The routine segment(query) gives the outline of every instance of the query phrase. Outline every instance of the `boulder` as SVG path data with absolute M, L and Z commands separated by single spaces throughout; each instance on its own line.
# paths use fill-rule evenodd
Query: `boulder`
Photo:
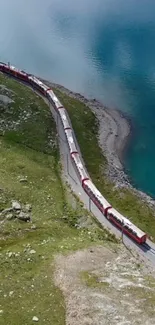
M 25 207 L 25 211 L 30 212 L 32 210 L 32 206 L 30 204 L 26 204 Z
M 15 210 L 21 210 L 21 206 L 19 202 L 15 201 L 12 201 L 12 208 Z
M 33 321 L 38 322 L 39 321 L 38 317 L 34 316 L 32 319 Z
M 22 178 L 18 180 L 22 183 L 24 183 L 28 182 L 27 178 Z
M 8 213 L 13 211 L 13 208 L 8 208 L 4 209 L 1 213 L 2 215 L 6 215 Z
M 30 215 L 26 213 L 21 211 L 17 216 L 18 219 L 26 222 L 29 221 L 30 221 Z

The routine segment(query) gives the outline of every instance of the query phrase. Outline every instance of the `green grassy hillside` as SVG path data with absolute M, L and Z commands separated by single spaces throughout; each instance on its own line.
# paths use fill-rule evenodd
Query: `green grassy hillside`
M 63 253 L 88 246 L 92 243 L 101 244 L 114 241 L 113 237 L 97 226 L 78 201 L 73 197 L 76 211 L 72 209 L 66 189 L 61 180 L 61 167 L 56 136 L 56 127 L 48 108 L 42 99 L 27 88 L 14 80 L 0 74 L 0 325 L 29 325 L 35 323 L 31 320 L 34 316 L 38 317 L 40 324 L 65 324 L 65 303 L 61 292 L 54 284 L 53 274 L 54 268 L 54 256 L 59 252 Z M 30 222 L 25 222 L 19 219 L 19 212 L 14 210 L 3 212 L 7 208 L 11 208 L 13 199 L 20 204 L 23 212 L 27 204 L 31 205 Z M 86 221 L 87 227 L 76 227 L 82 218 Z

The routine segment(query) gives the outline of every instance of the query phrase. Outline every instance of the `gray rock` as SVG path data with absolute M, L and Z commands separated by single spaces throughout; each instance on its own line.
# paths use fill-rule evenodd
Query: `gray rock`
M 18 180 L 22 183 L 24 183 L 28 182 L 27 178 L 22 178 Z
M 7 208 L 2 211 L 2 215 L 5 215 L 9 212 L 13 211 L 13 208 Z
M 30 215 L 21 211 L 17 216 L 18 219 L 26 222 L 29 221 L 30 221 Z
M 0 95 L 0 102 L 1 102 L 5 105 L 6 105 L 10 104 L 14 102 L 12 99 L 7 96 L 3 95 Z
M 28 212 L 30 212 L 32 210 L 32 206 L 30 204 L 26 204 L 25 206 L 25 210 Z
M 7 220 L 11 220 L 15 217 L 14 216 L 11 212 L 10 214 L 7 214 L 6 217 Z
M 12 201 L 12 208 L 15 210 L 21 210 L 21 206 L 19 202 L 15 201 Z

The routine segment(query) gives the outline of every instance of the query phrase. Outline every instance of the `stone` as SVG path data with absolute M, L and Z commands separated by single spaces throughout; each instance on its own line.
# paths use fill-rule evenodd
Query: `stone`
M 30 212 L 32 210 L 32 206 L 30 204 L 26 204 L 25 206 L 25 210 L 28 212 Z
M 22 210 L 17 216 L 18 219 L 26 222 L 29 221 L 30 221 L 30 215 L 26 213 L 25 214 Z
M 36 252 L 36 251 L 32 249 L 32 251 L 31 249 L 29 253 L 31 254 L 35 254 Z
M 19 182 L 23 183 L 28 182 L 27 178 L 23 178 L 19 179 Z
M 38 228 L 34 225 L 32 225 L 31 228 L 33 230 L 37 229 Z
M 39 321 L 38 317 L 34 316 L 32 319 L 33 321 L 38 322 Z
M 12 201 L 12 208 L 15 210 L 21 210 L 21 206 L 19 202 L 15 201 Z
M 7 208 L 3 210 L 2 213 L 3 215 L 7 214 L 7 213 L 12 211 L 14 209 L 12 208 Z
M 6 216 L 7 221 L 8 220 L 12 220 L 14 217 L 12 213 L 8 214 Z

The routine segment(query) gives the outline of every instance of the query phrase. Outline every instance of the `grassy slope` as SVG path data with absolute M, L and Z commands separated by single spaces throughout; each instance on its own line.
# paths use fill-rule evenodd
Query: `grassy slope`
M 86 229 L 77 229 L 73 226 L 78 220 L 79 216 L 89 215 L 81 206 L 77 201 L 77 209 L 75 213 L 66 200 L 66 193 L 61 181 L 60 172 L 59 153 L 56 141 L 55 123 L 52 119 L 49 111 L 42 99 L 32 93 L 32 91 L 19 84 L 15 81 L 0 74 L 0 85 L 5 84 L 8 90 L 0 89 L 0 94 L 7 95 L 15 101 L 6 107 L 0 106 L 0 116 L 7 124 L 6 132 L 3 131 L 5 127 L 1 128 L 0 145 L 0 210 L 11 205 L 11 199 L 19 200 L 23 204 L 28 203 L 32 204 L 32 221 L 37 229 L 32 229 L 32 223 L 26 223 L 15 220 L 8 221 L 0 225 L 0 321 L 1 325 L 18 325 L 22 324 L 27 325 L 33 324 L 32 317 L 37 315 L 40 324 L 48 324 L 61 325 L 65 323 L 65 307 L 63 298 L 61 292 L 54 285 L 53 277 L 54 265 L 53 261 L 55 255 L 59 252 L 65 253 L 71 250 L 89 246 L 92 241 L 98 244 L 113 239 L 106 232 L 98 228 L 96 224 L 92 225 L 91 231 Z M 19 177 L 27 176 L 27 183 L 19 183 Z M 29 251 L 29 246 L 37 252 L 31 255 Z M 16 130 L 11 130 L 12 125 L 15 125 Z M 13 252 L 12 256 L 8 255 L 8 252 Z M 10 94 L 10 89 L 15 92 Z
M 97 120 L 95 116 L 90 110 L 87 106 L 75 99 L 69 97 L 60 91 L 59 89 L 55 88 L 54 90 L 57 95 L 60 99 L 66 108 L 68 110 L 77 139 L 88 170 L 94 182 L 98 188 L 102 193 L 110 202 L 116 208 L 121 212 L 130 218 L 131 220 L 155 239 L 155 220 L 153 211 L 148 207 L 140 200 L 129 190 L 120 190 L 114 189 L 113 184 L 109 184 L 105 178 L 105 176 L 101 177 L 102 171 L 106 165 L 106 160 L 101 151 L 98 145 L 97 134 L 96 130 L 98 125 Z

